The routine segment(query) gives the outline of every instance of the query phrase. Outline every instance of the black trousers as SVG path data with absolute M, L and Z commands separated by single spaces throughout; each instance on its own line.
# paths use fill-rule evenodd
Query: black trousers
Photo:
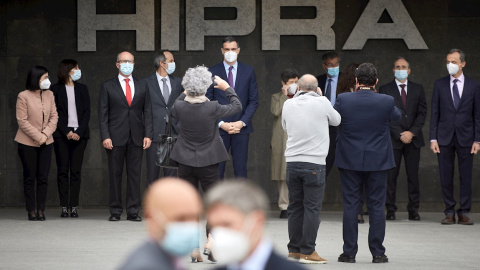
M 404 157 L 408 188 L 408 200 L 407 210 L 410 212 L 418 211 L 420 198 L 419 178 L 418 177 L 420 157 L 420 148 L 415 148 L 411 143 L 405 145 L 400 149 L 393 149 L 396 167 L 391 169 L 388 176 L 386 206 L 387 211 L 397 211 L 396 200 L 396 196 L 397 178 L 399 174 L 402 156 Z
M 69 140 L 65 137 L 56 137 L 54 143 L 54 149 L 56 157 L 57 171 L 57 180 L 60 203 L 61 207 L 75 207 L 79 205 L 79 197 L 81 182 L 81 172 L 84 154 L 87 144 L 87 139 L 80 139 L 79 141 Z
M 162 169 L 163 169 L 163 176 L 168 176 L 177 177 L 177 169 L 170 168 L 162 168 L 156 165 L 155 161 L 156 161 L 157 154 L 158 142 L 152 142 L 150 148 L 146 149 L 147 181 L 147 186 L 149 186 L 155 181 L 159 178 L 161 168 Z
M 178 177 L 186 180 L 193 185 L 195 189 L 198 189 L 198 185 L 200 184 L 204 193 L 205 193 L 218 182 L 220 181 L 219 174 L 219 169 L 218 171 L 219 164 L 215 164 L 203 167 L 194 167 L 179 163 L 178 172 Z
M 141 207 L 140 178 L 141 172 L 141 165 L 143 154 L 143 150 L 141 146 L 136 146 L 130 138 L 126 146 L 114 146 L 112 150 L 106 149 L 109 167 L 109 210 L 112 215 L 121 215 L 123 211 L 121 188 L 124 162 L 126 165 L 127 180 L 126 199 L 126 209 L 127 215 L 138 214 Z
M 337 135 L 338 127 L 334 126 L 329 126 L 329 137 L 330 141 L 329 146 L 329 150 L 326 159 L 326 178 L 327 178 L 334 164 L 336 147 Z
M 24 183 L 23 181 L 26 207 L 26 211 L 35 211 L 35 205 L 37 210 L 44 211 L 46 199 L 48 183 L 48 177 L 51 161 L 52 145 L 43 145 L 39 147 L 28 146 L 18 143 L 18 151 L 23 167 Z M 36 191 L 35 188 L 35 179 L 36 181 Z

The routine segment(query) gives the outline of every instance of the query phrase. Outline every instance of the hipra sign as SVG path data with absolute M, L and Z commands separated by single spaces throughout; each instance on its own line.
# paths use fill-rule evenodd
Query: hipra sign
M 335 21 L 335 0 L 262 0 L 262 50 L 280 50 L 280 36 L 295 35 L 313 35 L 317 37 L 317 50 L 335 50 L 335 34 L 331 27 Z M 186 0 L 185 16 L 186 51 L 199 51 L 204 50 L 204 36 L 223 36 L 227 35 L 242 36 L 250 34 L 256 26 L 256 0 Z M 155 0 L 136 0 L 136 14 L 96 14 L 96 0 L 78 0 L 77 18 L 78 22 L 78 51 L 96 51 L 96 30 L 136 30 L 136 51 L 155 51 Z M 429 49 L 401 0 L 370 0 L 346 42 L 342 50 L 361 50 L 368 39 L 403 39 L 409 49 Z M 180 0 L 161 0 L 161 49 L 180 50 Z M 306 6 L 316 8 L 316 17 L 312 19 L 280 19 L 280 10 L 282 6 Z M 234 7 L 237 11 L 237 18 L 233 20 L 204 20 L 204 9 L 212 7 Z M 378 23 L 379 19 L 386 9 L 394 23 Z

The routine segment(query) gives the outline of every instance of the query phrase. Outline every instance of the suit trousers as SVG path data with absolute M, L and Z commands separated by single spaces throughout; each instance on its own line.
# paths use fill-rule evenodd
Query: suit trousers
M 358 249 L 358 223 L 357 216 L 363 190 L 365 184 L 366 200 L 369 216 L 369 232 L 368 239 L 370 251 L 373 256 L 383 255 L 385 251 L 383 244 L 386 226 L 384 209 L 388 174 L 388 170 L 380 171 L 356 171 L 339 168 L 342 188 L 343 209 L 343 239 L 344 241 L 343 250 L 346 255 L 356 256 Z
M 289 191 L 288 220 L 289 243 L 287 245 L 289 252 L 305 254 L 306 255 L 312 254 L 315 249 L 318 230 L 320 223 L 320 214 L 324 194 L 325 184 L 325 165 L 316 164 L 304 162 L 287 162 L 286 180 Z
M 278 182 L 277 180 L 278 192 L 279 196 L 278 203 L 280 210 L 287 210 L 289 202 L 289 193 L 286 181 L 283 181 L 279 180 Z
M 78 141 L 68 139 L 63 136 L 61 137 L 56 137 L 54 143 L 54 149 L 56 157 L 57 169 L 57 180 L 60 203 L 61 207 L 75 207 L 79 205 L 79 197 L 81 182 L 81 172 L 84 154 L 87 144 L 87 139 L 81 139 Z
M 156 162 L 157 154 L 158 142 L 152 142 L 150 148 L 146 149 L 147 181 L 147 187 L 149 186 L 161 176 L 159 176 L 161 168 L 161 167 L 156 165 L 155 160 Z M 177 169 L 169 168 L 162 168 L 163 170 L 163 176 L 166 177 L 166 176 L 177 177 Z
M 141 207 L 140 178 L 141 172 L 141 165 L 143 154 L 143 150 L 141 146 L 134 145 L 131 136 L 125 146 L 114 146 L 112 150 L 106 149 L 109 167 L 109 210 L 112 215 L 121 215 L 123 211 L 121 189 L 122 191 L 122 177 L 124 162 L 126 165 L 127 180 L 126 197 L 126 209 L 127 215 L 138 214 Z
M 335 156 L 337 137 L 338 127 L 334 126 L 329 126 L 329 139 L 330 141 L 329 146 L 329 150 L 326 159 L 326 177 L 328 177 L 334 164 L 335 160 Z
M 420 148 L 414 147 L 412 143 L 406 144 L 400 149 L 393 149 L 396 167 L 389 170 L 387 186 L 386 209 L 393 212 L 397 211 L 396 200 L 396 194 L 397 180 L 401 165 L 402 156 L 404 157 L 408 188 L 408 199 L 409 199 L 407 207 L 408 212 L 414 212 L 418 211 L 420 198 L 419 178 L 418 177 L 420 157 Z
M 231 149 L 232 159 L 234 170 L 235 178 L 247 178 L 247 164 L 248 154 L 249 134 L 229 134 L 225 135 L 221 135 L 223 141 L 227 152 Z M 224 179 L 224 173 L 226 165 L 226 162 L 220 162 L 219 165 L 219 173 L 220 179 Z
M 459 145 L 456 135 L 454 134 L 451 143 L 445 146 L 439 146 L 440 152 L 438 155 L 438 159 L 442 193 L 445 205 L 445 215 L 455 214 L 455 210 L 456 202 L 454 196 L 454 172 L 455 152 L 458 159 L 460 182 L 460 194 L 459 198 L 460 202 L 460 206 L 457 210 L 458 215 L 470 212 L 472 201 L 472 181 L 473 159 L 473 154 L 470 153 L 471 149 L 471 146 L 467 147 L 463 147 Z
M 44 211 L 47 193 L 48 182 L 48 176 L 51 162 L 52 144 L 48 145 L 43 145 L 39 147 L 28 146 L 20 143 L 18 143 L 18 151 L 23 167 L 23 174 L 24 180 L 23 182 L 26 207 L 26 211 L 35 211 L 35 205 L 37 210 Z M 36 189 L 35 186 L 35 179 L 36 181 Z
M 198 185 L 200 184 L 204 193 L 205 193 L 219 181 L 218 166 L 220 165 L 215 164 L 203 167 L 194 167 L 179 163 L 178 172 L 178 177 L 186 180 L 193 185 L 195 189 L 198 189 Z

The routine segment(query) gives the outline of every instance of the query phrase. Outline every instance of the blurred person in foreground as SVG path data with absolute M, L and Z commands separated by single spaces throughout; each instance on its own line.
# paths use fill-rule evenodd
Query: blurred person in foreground
M 214 187 L 207 193 L 206 202 L 208 208 L 207 215 L 207 219 L 212 229 L 213 239 L 213 250 L 218 261 L 221 266 L 217 269 L 244 269 L 289 270 L 304 269 L 299 265 L 284 259 L 274 251 L 272 243 L 263 236 L 265 225 L 267 219 L 266 212 L 269 208 L 269 201 L 265 193 L 258 187 L 249 182 L 240 182 L 231 180 L 222 182 Z
M 135 249 L 126 259 L 120 269 L 125 270 L 154 270 L 158 269 L 171 270 L 175 270 L 186 269 L 182 262 L 182 257 L 190 253 L 192 249 L 198 245 L 199 237 L 199 218 L 202 211 L 202 203 L 197 191 L 189 184 L 185 181 L 175 178 L 164 178 L 154 182 L 148 189 L 144 200 L 145 204 L 145 218 L 149 239 L 144 243 Z

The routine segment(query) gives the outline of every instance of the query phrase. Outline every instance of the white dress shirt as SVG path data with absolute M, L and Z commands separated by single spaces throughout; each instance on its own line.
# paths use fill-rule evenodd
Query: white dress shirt
M 454 82 L 452 82 L 456 79 L 458 80 L 456 84 L 457 86 L 460 98 L 462 97 L 464 87 L 465 77 L 463 73 L 462 71 L 462 74 L 457 78 L 456 78 L 451 75 L 450 76 L 450 87 L 452 98 L 453 101 L 453 88 Z
M 119 80 L 123 91 L 125 96 L 126 96 L 126 83 L 125 79 L 129 78 L 129 83 L 131 91 L 131 95 L 132 101 L 135 93 L 135 88 L 132 75 L 130 75 L 127 77 L 125 77 L 119 74 L 118 77 Z
M 407 95 L 408 93 L 408 89 L 407 91 L 408 85 L 408 80 L 407 80 L 403 83 L 402 83 L 396 79 L 395 80 L 398 89 L 401 97 L 401 91 L 402 89 L 400 85 L 404 84 L 405 85 L 404 89 Z
M 237 270 L 239 269 L 244 270 L 255 270 L 264 269 L 273 250 L 272 244 L 269 240 L 262 239 L 258 246 L 248 258 L 240 264 L 230 265 L 226 268 L 229 270 Z
M 163 83 L 162 79 L 165 78 L 166 80 L 167 85 L 169 89 L 169 97 L 171 94 L 172 89 L 170 81 L 168 74 L 166 77 L 163 77 L 156 72 L 156 75 L 157 79 L 161 92 L 162 96 L 163 94 Z

